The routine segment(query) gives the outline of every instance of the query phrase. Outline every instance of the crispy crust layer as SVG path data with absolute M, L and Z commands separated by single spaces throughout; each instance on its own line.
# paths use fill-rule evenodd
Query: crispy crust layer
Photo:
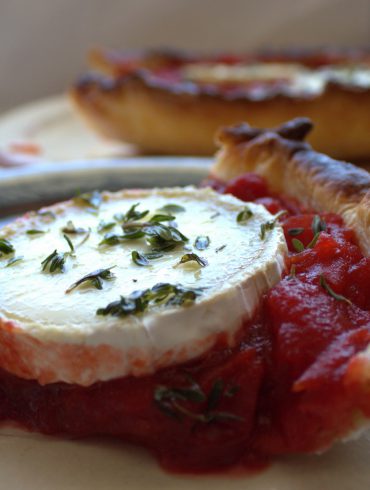
M 370 173 L 349 163 L 334 160 L 313 150 L 304 140 L 312 128 L 312 123 L 307 119 L 299 118 L 274 129 L 259 130 L 244 124 L 220 130 L 217 140 L 221 147 L 211 172 L 212 177 L 225 181 L 235 178 L 246 172 L 254 172 L 264 177 L 273 191 L 292 198 L 312 209 L 325 212 L 333 212 L 341 215 L 347 225 L 355 231 L 365 255 L 370 256 Z M 362 408 L 369 413 L 370 407 L 370 344 L 366 349 L 352 357 L 344 380 L 345 386 L 352 386 L 361 397 L 365 393 L 369 401 Z M 357 427 L 367 427 L 369 422 L 355 413 L 353 422 L 357 421 Z M 348 438 L 348 433 L 337 436 Z M 355 430 L 355 436 L 361 433 Z M 350 428 L 349 435 L 354 431 Z
M 341 215 L 348 226 L 354 229 L 365 254 L 370 256 L 370 173 L 349 163 L 334 160 L 325 155 L 313 151 L 309 145 L 303 141 L 313 126 L 308 119 L 299 118 L 272 130 L 260 130 L 252 128 L 245 124 L 223 129 L 218 133 L 218 141 L 221 147 L 211 172 L 213 176 L 223 181 L 227 181 L 247 172 L 254 172 L 264 177 L 274 192 L 296 199 L 307 207 L 320 211 L 333 212 Z
M 153 71 L 167 67 L 175 67 L 200 60 L 195 55 L 172 52 L 163 52 L 127 54 L 106 53 L 95 51 L 91 57 L 92 66 L 106 75 L 89 75 L 80 80 L 70 91 L 71 98 L 79 111 L 92 127 L 104 136 L 133 143 L 147 152 L 181 154 L 212 154 L 214 150 L 213 135 L 219 127 L 247 120 L 254 127 L 272 127 L 292 118 L 302 116 L 308 117 L 315 122 L 315 129 L 310 136 L 310 141 L 314 148 L 335 157 L 353 160 L 365 160 L 370 157 L 370 121 L 368 116 L 370 104 L 370 88 L 361 88 L 348 84 L 329 82 L 321 94 L 315 95 L 302 93 L 298 96 L 276 87 L 265 87 L 259 95 L 246 89 L 236 94 L 228 94 L 215 86 L 204 86 L 184 80 L 174 81 L 153 77 Z M 299 62 L 307 66 L 321 66 L 326 63 L 338 63 L 346 60 L 369 63 L 369 53 L 363 52 L 329 54 L 324 52 L 263 54 L 245 57 L 246 61 L 287 62 Z

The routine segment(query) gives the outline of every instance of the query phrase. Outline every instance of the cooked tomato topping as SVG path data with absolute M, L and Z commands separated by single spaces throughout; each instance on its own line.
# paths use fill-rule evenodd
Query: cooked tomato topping
M 266 184 L 260 177 L 248 173 L 225 186 L 214 181 L 215 188 L 234 193 L 237 197 L 262 203 L 274 213 L 288 207 L 290 212 L 280 217 L 289 248 L 286 275 L 266 296 L 255 318 L 244 325 L 237 345 L 231 350 L 222 342 L 205 356 L 188 364 L 165 369 L 152 375 L 139 378 L 130 377 L 97 383 L 87 388 L 61 383 L 41 386 L 35 381 L 23 380 L 3 371 L 0 375 L 0 418 L 19 422 L 22 426 L 48 434 L 69 434 L 80 437 L 94 434 L 108 434 L 148 447 L 164 467 L 172 471 L 209 472 L 221 470 L 237 463 L 248 465 L 250 461 L 288 452 L 308 452 L 322 449 L 355 427 L 360 410 L 370 418 L 369 388 L 361 376 L 361 354 L 370 342 L 370 259 L 363 256 L 353 232 L 345 226 L 340 216 L 333 214 L 305 213 L 294 203 L 270 194 Z

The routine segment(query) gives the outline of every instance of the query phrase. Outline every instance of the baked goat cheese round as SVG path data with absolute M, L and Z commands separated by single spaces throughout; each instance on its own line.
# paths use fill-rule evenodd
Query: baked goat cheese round
M 28 214 L 0 230 L 0 366 L 15 375 L 45 384 L 59 381 L 84 385 L 129 375 L 139 376 L 151 373 L 163 367 L 191 360 L 206 352 L 220 339 L 232 345 L 243 322 L 253 316 L 265 292 L 280 280 L 287 248 L 283 232 L 277 217 L 270 214 L 263 206 L 241 201 L 230 195 L 220 195 L 213 190 L 188 187 L 148 190 L 127 190 L 115 193 L 100 193 L 84 194 L 72 200 Z

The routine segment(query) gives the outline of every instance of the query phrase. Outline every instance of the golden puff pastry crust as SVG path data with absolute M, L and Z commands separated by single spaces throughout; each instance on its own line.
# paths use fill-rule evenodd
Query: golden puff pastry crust
M 312 129 L 312 123 L 306 118 L 298 118 L 273 129 L 259 130 L 243 124 L 228 128 L 220 129 L 217 140 L 221 147 L 211 171 L 212 176 L 222 181 L 227 181 L 247 172 L 257 173 L 266 179 L 272 191 L 297 200 L 309 209 L 336 213 L 342 216 L 346 224 L 355 231 L 364 253 L 370 256 L 370 173 L 349 163 L 335 160 L 323 154 L 316 152 L 303 140 Z
M 78 110 L 91 126 L 103 136 L 136 144 L 144 151 L 158 153 L 211 155 L 215 149 L 213 135 L 220 126 L 246 121 L 255 127 L 272 127 L 292 118 L 304 116 L 313 120 L 315 128 L 308 139 L 314 148 L 337 158 L 370 161 L 370 118 L 370 54 L 367 50 L 337 51 L 322 50 L 253 54 L 242 56 L 220 55 L 209 57 L 170 51 L 156 51 L 131 53 L 93 52 L 90 57 L 91 66 L 95 71 L 82 78 L 70 91 L 71 98 Z M 365 72 L 353 72 L 361 66 Z M 318 82 L 324 76 L 325 82 Z

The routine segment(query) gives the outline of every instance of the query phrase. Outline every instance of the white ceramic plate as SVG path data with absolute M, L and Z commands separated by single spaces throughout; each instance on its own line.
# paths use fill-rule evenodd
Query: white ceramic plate
M 15 163 L 55 160 L 64 161 L 79 158 L 92 159 L 106 157 L 119 157 L 133 155 L 135 150 L 129 145 L 121 144 L 99 138 L 81 121 L 72 107 L 67 96 L 59 95 L 26 104 L 0 116 L 0 167 L 1 165 L 1 155 L 5 159 L 13 159 Z M 35 155 L 27 152 L 27 146 L 32 145 L 41 151 Z
M 355 441 L 339 444 L 323 455 L 299 456 L 282 458 L 264 471 L 254 475 L 241 477 L 221 476 L 210 476 L 196 477 L 171 475 L 162 471 L 151 456 L 141 449 L 115 441 L 98 439 L 75 441 L 44 437 L 4 427 L 0 433 L 0 489 L 13 490 L 102 490 L 128 489 L 133 490 L 186 490 L 203 490 L 206 484 L 212 486 L 213 490 L 353 490 L 370 488 L 370 432 Z M 208 159 L 155 158 L 140 158 L 121 161 L 97 162 L 69 162 L 58 168 L 55 164 L 39 165 L 29 168 L 0 171 L 0 207 L 3 222 L 16 204 L 23 211 L 38 200 L 54 201 L 74 195 L 76 188 L 87 190 L 94 188 L 116 189 L 120 187 L 193 184 L 198 182 L 208 173 L 209 163 Z

